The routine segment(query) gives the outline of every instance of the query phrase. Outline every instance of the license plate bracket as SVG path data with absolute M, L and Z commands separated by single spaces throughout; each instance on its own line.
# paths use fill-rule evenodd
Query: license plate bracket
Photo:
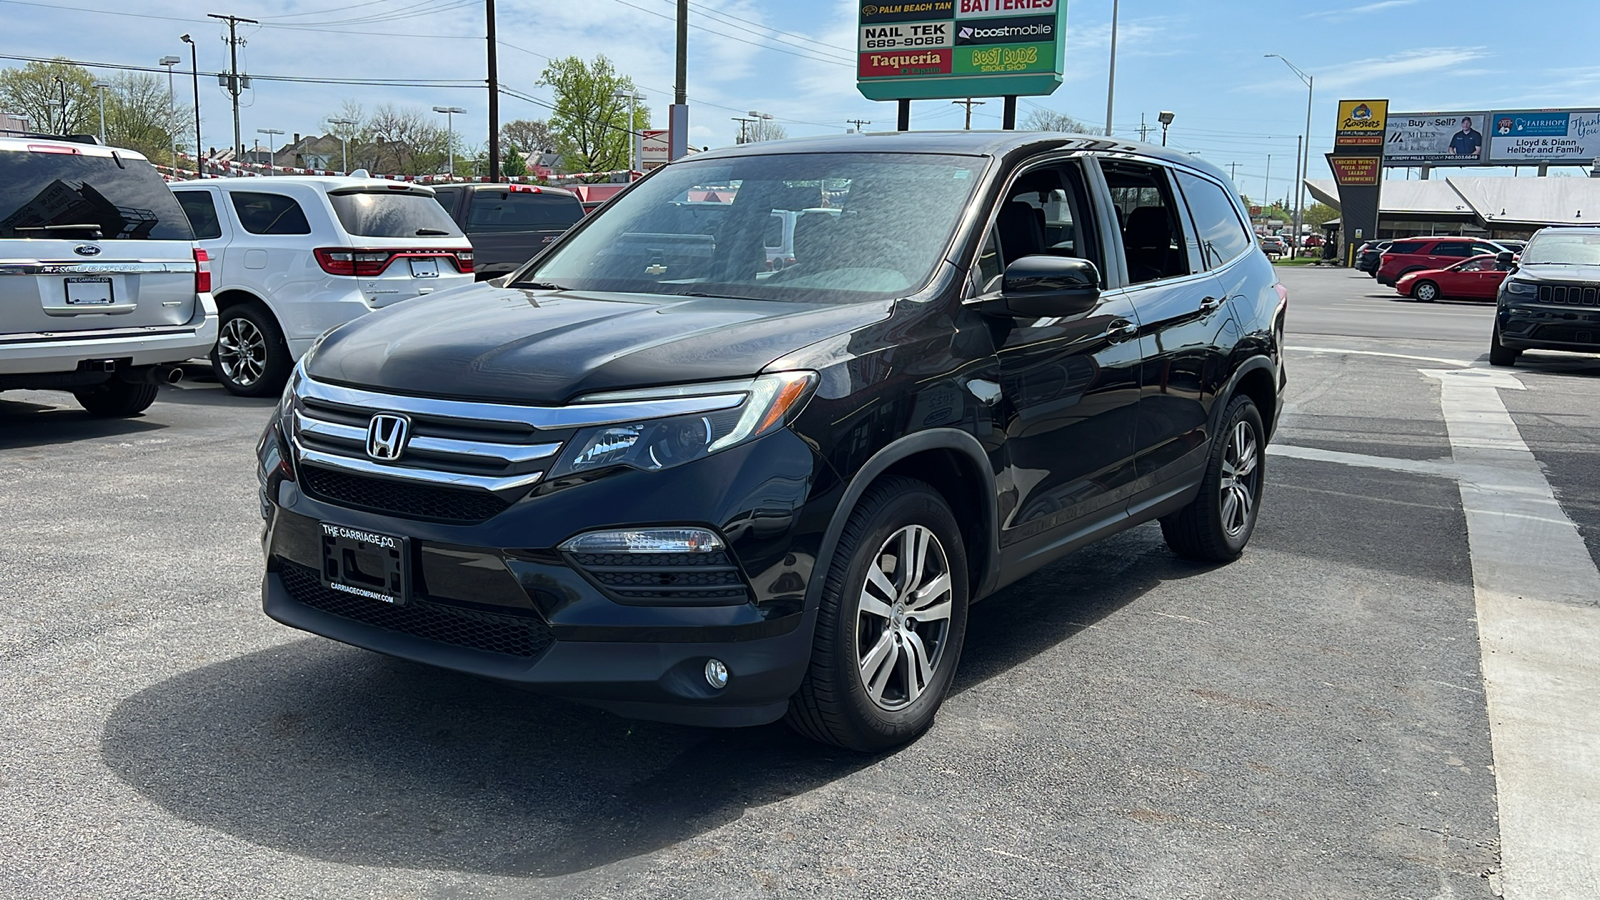
M 114 290 L 111 278 L 100 276 L 70 276 L 65 278 L 65 303 L 70 306 L 110 306 L 114 304 Z
M 321 575 L 324 586 L 340 593 L 397 606 L 407 605 L 411 596 L 411 581 L 409 543 L 407 537 L 374 532 L 323 521 L 321 525 L 322 568 Z
M 408 258 L 411 273 L 414 278 L 437 278 L 439 274 L 438 259 L 433 257 Z

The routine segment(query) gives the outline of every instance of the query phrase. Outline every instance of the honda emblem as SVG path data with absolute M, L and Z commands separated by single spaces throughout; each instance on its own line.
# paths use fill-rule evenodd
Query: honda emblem
M 404 452 L 409 436 L 410 421 L 406 416 L 391 414 L 377 414 L 370 420 L 367 437 L 366 450 L 368 456 L 375 460 L 388 462 L 398 460 Z

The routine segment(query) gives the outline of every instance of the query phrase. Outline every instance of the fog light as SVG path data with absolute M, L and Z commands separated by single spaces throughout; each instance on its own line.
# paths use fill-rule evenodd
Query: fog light
M 723 541 L 710 530 L 695 528 L 647 528 L 625 530 L 593 532 L 576 537 L 561 545 L 560 549 L 574 553 L 709 553 L 724 549 Z
M 713 658 L 706 662 L 704 672 L 707 682 L 715 689 L 721 690 L 726 687 L 729 679 L 729 673 L 725 664 L 720 660 Z

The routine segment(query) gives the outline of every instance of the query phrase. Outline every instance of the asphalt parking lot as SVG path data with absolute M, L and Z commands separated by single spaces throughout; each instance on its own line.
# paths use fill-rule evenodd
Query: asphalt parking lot
M 144 418 L 108 423 L 88 419 L 62 394 L 15 392 L 0 397 L 0 765 L 0 896 L 734 898 L 778 897 L 1371 898 L 1493 897 L 1503 886 L 1501 731 L 1491 729 L 1479 630 L 1485 554 L 1460 482 L 1444 465 L 1460 447 L 1443 370 L 1486 367 L 1489 304 L 1411 304 L 1346 271 L 1285 272 L 1291 292 L 1289 401 L 1254 542 L 1239 563 L 1214 569 L 1176 561 L 1151 525 L 1091 547 L 975 607 L 955 692 L 931 732 L 911 747 L 875 758 L 815 747 L 779 726 L 728 732 L 644 723 L 391 659 L 286 629 L 261 615 L 253 445 L 273 402 L 235 399 L 204 380 L 169 388 Z M 1513 374 L 1524 390 L 1495 390 L 1593 561 L 1600 560 L 1600 359 L 1529 352 Z

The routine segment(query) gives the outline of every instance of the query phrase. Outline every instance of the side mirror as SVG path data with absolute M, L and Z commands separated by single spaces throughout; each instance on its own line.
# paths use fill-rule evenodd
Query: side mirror
M 1515 254 L 1508 250 L 1499 252 L 1496 256 L 1496 261 L 1499 266 L 1508 266 L 1513 264 L 1515 260 Z
M 1084 259 L 1044 255 L 1030 255 L 1016 260 L 1006 267 L 1003 277 L 1001 296 L 991 310 L 996 313 L 1018 317 L 1045 318 L 1077 315 L 1091 310 L 1100 297 L 1100 274 L 1094 264 Z

